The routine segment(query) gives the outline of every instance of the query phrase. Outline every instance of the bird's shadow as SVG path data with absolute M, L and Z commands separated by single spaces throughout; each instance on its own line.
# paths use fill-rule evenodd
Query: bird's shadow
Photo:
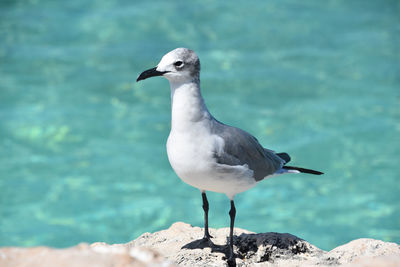
M 228 261 L 227 262 L 229 267 L 233 267 L 237 266 L 235 260 L 231 261 L 227 260 L 229 257 L 230 252 L 229 249 L 228 243 L 225 245 L 220 245 L 213 243 L 210 239 L 204 238 L 200 238 L 202 239 L 195 240 L 181 247 L 183 248 L 180 249 L 202 249 L 207 248 L 205 247 L 211 248 L 211 252 L 215 252 L 224 254 L 224 259 Z M 235 259 L 237 255 L 234 255 Z
M 211 252 L 217 252 L 225 254 L 225 256 L 227 256 L 229 252 L 229 249 L 227 245 L 218 245 L 214 243 L 210 240 L 206 238 L 200 238 L 202 239 L 195 240 L 183 246 L 181 249 L 203 249 L 207 247 L 211 248 Z

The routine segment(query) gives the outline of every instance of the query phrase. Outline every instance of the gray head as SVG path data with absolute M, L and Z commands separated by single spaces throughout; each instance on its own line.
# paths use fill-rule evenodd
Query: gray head
M 138 76 L 137 81 L 143 80 L 150 77 L 158 76 L 162 76 L 166 78 L 171 82 L 185 83 L 190 81 L 199 79 L 200 69 L 200 62 L 198 57 L 193 50 L 185 48 L 177 48 L 164 55 L 158 65 L 154 68 L 145 71 Z

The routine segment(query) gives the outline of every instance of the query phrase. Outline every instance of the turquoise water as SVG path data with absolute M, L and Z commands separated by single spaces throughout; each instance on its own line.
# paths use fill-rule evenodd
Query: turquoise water
M 64 247 L 81 242 L 102 241 L 112 243 L 127 242 L 143 233 L 164 229 L 178 220 L 202 227 L 203 217 L 200 192 L 177 179 L 168 163 L 165 147 L 170 125 L 170 99 L 168 81 L 157 77 L 137 84 L 133 82 L 140 72 L 156 65 L 163 54 L 177 47 L 188 47 L 197 51 L 202 63 L 202 88 L 208 107 L 217 119 L 242 128 L 254 134 L 265 147 L 291 153 L 293 164 L 325 171 L 325 176 L 287 175 L 271 179 L 236 197 L 237 215 L 236 226 L 258 232 L 289 232 L 307 240 L 324 249 L 330 249 L 356 238 L 367 237 L 400 242 L 400 188 L 399 184 L 400 108 L 400 5 L 398 1 L 339 0 L 335 1 L 230 1 L 225 3 L 212 1 L 79 1 L 22 0 L 0 2 L 0 246 L 30 246 L 45 245 Z M 211 227 L 229 226 L 229 202 L 225 195 L 209 193 Z

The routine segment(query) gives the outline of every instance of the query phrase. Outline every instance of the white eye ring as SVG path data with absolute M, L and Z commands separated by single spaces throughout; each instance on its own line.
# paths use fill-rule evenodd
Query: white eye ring
M 183 66 L 183 62 L 179 60 L 175 62 L 172 64 L 176 67 L 182 67 Z

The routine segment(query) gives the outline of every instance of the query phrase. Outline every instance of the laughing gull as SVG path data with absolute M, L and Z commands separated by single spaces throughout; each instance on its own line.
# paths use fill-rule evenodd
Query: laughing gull
M 200 190 L 202 195 L 204 215 L 204 240 L 211 242 L 208 227 L 208 213 L 209 205 L 206 195 L 206 191 L 212 191 L 226 194 L 230 200 L 231 208 L 229 212 L 230 218 L 230 234 L 228 243 L 229 251 L 228 263 L 234 263 L 233 242 L 233 230 L 236 211 L 234 203 L 234 196 L 255 186 L 258 182 L 275 175 L 289 173 L 306 173 L 319 175 L 324 173 L 318 171 L 286 165 L 290 160 L 290 156 L 286 153 L 278 153 L 262 147 L 255 137 L 241 129 L 229 126 L 217 120 L 211 115 L 206 106 L 200 90 L 200 61 L 195 52 L 186 48 L 177 48 L 163 56 L 157 67 L 145 71 L 138 76 L 137 81 L 156 76 L 162 76 L 169 80 L 171 91 L 172 110 L 171 129 L 167 143 L 167 151 L 169 162 L 176 173 L 182 181 Z

